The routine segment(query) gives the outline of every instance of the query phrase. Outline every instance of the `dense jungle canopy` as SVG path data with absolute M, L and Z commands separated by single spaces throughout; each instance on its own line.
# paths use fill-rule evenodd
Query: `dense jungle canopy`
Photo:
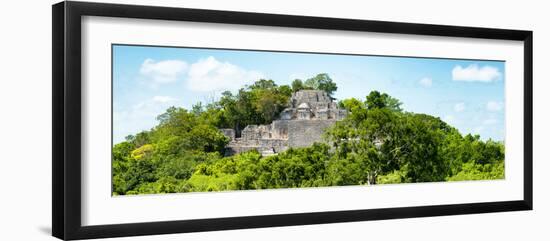
M 233 128 L 237 133 L 249 124 L 267 124 L 274 120 L 285 107 L 292 93 L 304 89 L 314 89 L 326 91 L 331 97 L 338 88 L 328 74 L 320 74 L 304 81 L 296 80 L 290 85 L 278 85 L 272 80 L 258 80 L 253 84 L 242 88 L 236 93 L 224 92 L 219 100 L 212 103 L 197 103 L 190 109 L 171 107 L 157 117 L 158 125 L 149 130 L 126 137 L 126 141 L 114 145 L 112 152 L 113 195 L 237 190 L 383 184 L 498 179 L 504 178 L 504 143 L 491 140 L 484 141 L 477 135 L 463 134 L 437 117 L 424 114 L 407 112 L 401 108 L 401 101 L 386 94 L 375 91 L 366 94 L 364 99 L 345 99 L 338 102 L 339 106 L 351 112 L 347 117 L 326 130 L 323 141 L 306 148 L 292 148 L 277 155 L 262 157 L 256 150 L 224 157 L 224 149 L 229 140 L 218 128 Z

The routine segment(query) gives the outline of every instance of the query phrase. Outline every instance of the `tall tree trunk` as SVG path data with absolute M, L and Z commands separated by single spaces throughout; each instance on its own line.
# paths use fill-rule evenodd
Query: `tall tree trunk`
M 373 172 L 369 172 L 367 176 L 367 184 L 370 185 L 375 185 L 376 183 L 377 176 L 377 172 L 375 171 Z

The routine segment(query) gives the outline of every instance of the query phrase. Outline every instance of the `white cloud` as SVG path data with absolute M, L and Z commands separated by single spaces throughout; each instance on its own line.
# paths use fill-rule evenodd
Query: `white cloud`
M 498 123 L 498 120 L 496 119 L 487 119 L 483 121 L 483 124 L 486 125 L 493 125 Z
M 293 73 L 289 75 L 289 81 L 290 83 L 296 79 L 301 79 L 299 80 L 305 81 L 310 78 L 314 77 L 320 73 L 318 72 L 311 72 L 307 73 L 303 72 L 299 72 L 297 73 Z M 327 73 L 333 80 L 338 79 L 338 76 L 334 74 L 330 73 Z M 343 78 L 347 80 L 351 77 L 347 76 L 349 77 L 345 78 Z
M 488 111 L 497 112 L 503 110 L 504 106 L 505 105 L 501 102 L 493 101 L 489 101 L 486 106 L 486 107 Z
M 479 126 L 473 129 L 475 130 L 473 132 L 478 134 L 486 129 L 485 128 L 484 126 Z
M 156 61 L 152 59 L 146 59 L 142 64 L 140 70 L 140 74 L 149 80 L 159 84 L 175 82 L 188 68 L 188 64 L 186 62 L 179 60 L 172 60 Z
M 452 115 L 446 115 L 445 117 L 444 115 L 443 121 L 445 121 L 446 123 L 450 123 L 449 124 L 454 122 L 455 121 L 455 117 Z
M 298 73 L 294 73 L 290 75 L 289 78 L 290 81 L 294 81 L 295 79 L 299 79 L 303 81 L 307 80 L 307 79 L 312 77 L 316 75 L 312 74 Z
M 498 68 L 490 66 L 486 66 L 480 67 L 476 64 L 472 64 L 464 68 L 459 65 L 455 66 L 452 71 L 452 77 L 454 81 L 458 81 L 475 82 L 475 81 L 482 82 L 492 82 L 498 80 L 502 74 Z
M 454 105 L 454 111 L 457 112 L 463 112 L 465 109 L 465 103 L 461 102 L 462 103 L 458 103 Z
M 259 72 L 246 70 L 240 67 L 227 62 L 220 62 L 211 56 L 209 57 L 198 61 L 190 66 L 188 74 L 187 85 L 192 91 L 205 91 L 228 90 L 235 90 L 246 84 L 250 84 L 259 79 L 263 78 L 263 74 Z
M 126 136 L 132 134 L 132 135 L 145 130 L 148 130 L 158 124 L 156 118 L 158 115 L 163 113 L 168 108 L 171 106 L 176 106 L 178 99 L 170 96 L 155 96 L 130 106 L 127 108 L 115 110 L 113 114 L 113 129 L 116 130 L 113 134 L 113 139 L 115 143 L 123 141 Z
M 132 111 L 144 111 L 149 113 L 161 111 L 174 104 L 178 99 L 174 97 L 168 96 L 154 96 L 154 97 L 138 103 L 132 106 Z
M 432 79 L 430 78 L 425 77 L 427 78 L 423 78 L 419 81 L 420 85 L 421 85 L 425 87 L 431 87 L 432 85 Z
M 165 103 L 177 101 L 177 98 L 172 97 L 168 96 L 154 96 L 152 99 L 153 102 Z

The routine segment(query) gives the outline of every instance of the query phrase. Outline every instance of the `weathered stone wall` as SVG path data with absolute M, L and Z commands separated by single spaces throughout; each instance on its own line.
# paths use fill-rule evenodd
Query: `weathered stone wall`
M 347 115 L 347 111 L 339 109 L 336 103 L 328 96 L 326 92 L 317 90 L 302 90 L 293 94 L 290 100 L 290 107 L 286 108 L 281 114 L 279 120 L 274 120 L 271 124 L 263 125 L 250 125 L 245 127 L 241 132 L 241 136 L 237 138 L 234 132 L 224 129 L 221 130 L 226 136 L 230 137 L 232 141 L 227 145 L 226 155 L 231 155 L 255 149 L 259 151 L 262 155 L 272 155 L 283 151 L 291 147 L 306 147 L 311 145 L 315 142 L 323 142 L 322 136 L 326 128 L 332 126 L 337 120 L 341 120 Z
M 235 130 L 233 129 L 224 128 L 219 130 L 232 141 L 234 140 L 236 136 L 235 134 Z
M 263 139 L 259 141 L 259 148 L 258 148 L 261 153 L 278 153 L 288 149 L 288 142 L 287 140 L 277 139 Z
M 332 102 L 332 101 L 326 92 L 317 90 L 300 90 L 302 91 L 295 92 L 291 97 L 291 103 L 295 108 L 298 104 L 303 103 L 328 103 Z
M 257 145 L 252 145 L 254 146 L 243 144 L 238 143 L 234 142 L 236 143 L 231 143 L 226 146 L 224 155 L 227 156 L 231 156 L 236 154 L 253 150 L 258 150 L 259 146 Z
M 288 139 L 288 125 L 289 121 L 287 120 L 275 120 L 271 125 L 271 138 L 276 139 Z
M 306 147 L 311 145 L 315 142 L 323 142 L 322 136 L 325 129 L 333 125 L 337 120 L 330 120 L 294 120 L 289 122 L 288 127 L 288 145 L 291 147 Z

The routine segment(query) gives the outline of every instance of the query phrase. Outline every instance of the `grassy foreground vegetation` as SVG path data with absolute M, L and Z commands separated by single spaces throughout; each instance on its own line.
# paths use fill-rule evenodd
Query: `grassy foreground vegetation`
M 326 91 L 330 96 L 337 90 L 336 85 L 327 74 L 320 74 L 305 81 L 295 80 L 291 86 L 284 85 L 278 86 L 271 80 L 260 80 L 239 90 L 236 94 L 225 91 L 219 101 L 205 105 L 198 103 L 190 110 L 172 107 L 158 117 L 159 124 L 150 130 L 132 135 L 113 147 L 112 171 L 113 195 L 214 191 L 356 185 L 498 179 L 504 178 L 504 143 L 490 140 L 484 142 L 478 135 L 462 135 L 454 128 L 438 118 L 429 115 L 412 113 L 402 110 L 400 101 L 386 94 L 373 91 L 363 100 L 351 98 L 339 102 L 340 107 L 347 109 L 351 113 L 325 132 L 325 141 L 305 148 L 292 148 L 278 155 L 262 157 L 256 150 L 228 157 L 223 156 L 224 147 L 230 141 L 217 128 L 233 128 L 239 133 L 246 125 L 270 123 L 284 109 L 291 94 L 302 89 L 316 89 Z

